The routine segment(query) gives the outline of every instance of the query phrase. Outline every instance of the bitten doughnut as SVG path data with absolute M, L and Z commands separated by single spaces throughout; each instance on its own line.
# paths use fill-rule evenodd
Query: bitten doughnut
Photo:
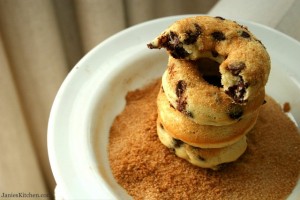
M 197 60 L 204 57 L 211 59 L 219 63 L 219 71 L 221 75 L 221 82 L 222 86 L 220 90 L 230 96 L 235 103 L 244 104 L 256 97 L 260 92 L 267 82 L 270 69 L 270 58 L 263 44 L 245 27 L 233 21 L 227 20 L 221 17 L 197 16 L 176 21 L 174 24 L 173 24 L 150 43 L 148 45 L 149 48 L 165 48 L 173 58 L 180 60 Z
M 247 134 L 249 130 L 253 127 L 256 121 L 258 115 L 258 111 L 254 112 L 246 117 L 241 118 L 238 122 L 226 126 L 222 126 L 200 125 L 194 122 L 187 116 L 183 114 L 177 110 L 170 104 L 162 90 L 160 90 L 157 98 L 158 116 L 163 127 L 173 138 L 178 139 L 186 143 L 195 147 L 206 148 L 219 148 L 231 145 L 236 142 L 240 140 L 243 136 Z
M 247 147 L 246 136 L 256 123 L 260 108 L 265 102 L 265 87 L 270 71 L 270 58 L 265 47 L 247 28 L 233 21 L 227 20 L 221 17 L 197 16 L 177 21 L 147 45 L 151 49 L 165 48 L 169 54 L 167 68 L 162 77 L 162 84 L 157 99 L 158 116 L 157 121 L 157 131 L 160 141 L 169 148 L 174 149 L 176 155 L 199 167 L 217 169 L 219 164 L 235 161 L 244 153 Z
M 166 131 L 160 121 L 160 117 L 157 120 L 157 130 L 158 136 L 161 142 L 167 147 L 174 150 L 175 154 L 179 157 L 184 159 L 197 166 L 205 168 L 210 168 L 216 170 L 218 169 L 218 165 L 225 163 L 231 162 L 237 160 L 245 151 L 247 147 L 246 136 L 244 136 L 234 144 L 221 148 L 207 149 L 209 148 L 200 148 L 189 145 L 181 141 L 170 136 L 169 132 Z
M 239 120 L 242 117 L 246 117 L 260 108 L 264 101 L 265 95 L 264 86 L 256 93 L 255 98 L 249 99 L 247 103 L 238 103 L 233 100 L 231 96 L 227 95 L 220 86 L 222 84 L 217 82 L 218 78 L 216 74 L 220 72 L 212 72 L 213 66 L 210 66 L 210 61 L 202 59 L 195 61 L 188 61 L 176 59 L 169 57 L 168 66 L 162 78 L 162 86 L 168 99 L 174 108 L 188 116 L 192 120 L 197 123 L 203 125 L 209 125 L 220 126 L 232 124 Z

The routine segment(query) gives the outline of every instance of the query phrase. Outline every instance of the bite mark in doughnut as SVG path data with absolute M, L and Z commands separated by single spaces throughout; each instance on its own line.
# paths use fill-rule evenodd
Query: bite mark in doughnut
M 225 92 L 227 94 L 231 97 L 232 97 L 235 102 L 239 103 L 243 103 L 247 102 L 247 98 L 245 101 L 244 97 L 246 93 L 246 89 L 247 89 L 249 85 L 246 83 L 244 81 L 242 76 L 237 76 L 238 78 L 237 84 L 229 87 L 228 88 Z
M 161 37 L 158 45 L 169 50 L 171 55 L 175 58 L 186 58 L 184 57 L 188 56 L 188 52 L 183 48 L 183 42 L 180 41 L 177 34 L 174 32 L 170 31 L 169 34 L 167 34 Z M 151 49 L 156 48 L 155 46 L 150 43 L 150 44 L 146 45 Z

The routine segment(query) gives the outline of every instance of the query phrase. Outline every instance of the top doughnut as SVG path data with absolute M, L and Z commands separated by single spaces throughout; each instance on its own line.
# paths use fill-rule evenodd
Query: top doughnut
M 267 82 L 270 71 L 270 58 L 264 46 L 246 27 L 235 22 L 221 17 L 197 16 L 178 20 L 173 24 L 150 43 L 148 45 L 149 48 L 164 48 L 168 51 L 170 55 L 176 59 L 185 60 L 197 60 L 201 58 L 208 58 L 219 62 L 219 70 L 221 74 L 221 82 L 223 91 L 232 98 L 234 102 L 242 104 L 246 103 L 256 97 L 259 91 L 264 87 Z

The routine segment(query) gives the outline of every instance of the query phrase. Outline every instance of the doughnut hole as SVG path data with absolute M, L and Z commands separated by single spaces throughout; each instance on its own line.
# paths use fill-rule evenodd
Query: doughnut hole
M 223 86 L 221 82 L 221 74 L 219 70 L 219 62 L 209 58 L 201 58 L 196 61 L 197 70 L 198 68 L 199 72 L 205 81 L 210 84 L 219 88 L 222 88 Z

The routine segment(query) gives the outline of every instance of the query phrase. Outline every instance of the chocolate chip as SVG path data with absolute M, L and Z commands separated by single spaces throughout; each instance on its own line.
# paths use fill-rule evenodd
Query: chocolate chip
M 227 68 L 232 74 L 232 75 L 236 76 L 239 75 L 239 74 L 246 66 L 244 62 L 234 62 L 232 63 L 227 66 Z
M 221 20 L 225 20 L 226 19 L 220 16 L 219 16 L 214 17 Z
M 179 148 L 180 146 L 184 144 L 185 143 L 181 141 L 181 140 L 173 138 L 173 144 L 174 148 Z
M 192 148 L 195 152 L 196 153 L 200 153 L 198 152 L 202 149 L 199 147 L 191 146 Z M 197 159 L 199 159 L 201 161 L 205 162 L 206 160 L 207 159 L 199 155 L 197 155 Z
M 170 107 L 174 109 L 176 108 L 170 103 Z
M 187 84 L 186 83 L 184 80 L 179 80 L 176 86 L 176 94 L 178 98 L 182 97 L 183 93 L 185 92 Z
M 240 76 L 239 75 L 240 79 L 237 84 L 230 87 L 224 92 L 228 95 L 233 98 L 234 101 L 238 103 L 243 103 L 247 101 L 245 99 L 244 101 L 244 96 L 249 85 L 246 83 L 244 83 L 244 81 L 242 77 Z
M 180 45 L 180 41 L 177 34 L 175 32 L 171 31 L 170 30 L 169 38 L 169 42 L 168 40 L 169 45 L 173 45 L 171 46 L 175 47 L 177 46 Z
M 205 162 L 206 160 L 206 159 L 199 155 L 198 154 L 197 158 L 202 161 Z
M 187 37 L 183 42 L 188 45 L 191 44 L 195 43 L 197 40 L 202 31 L 201 28 L 198 24 L 194 24 L 196 30 L 194 31 L 189 30 L 186 32 L 187 36 Z
M 157 47 L 150 43 L 148 45 L 147 43 L 147 47 L 150 49 L 154 49 L 157 48 Z
M 187 106 L 186 98 L 180 97 L 177 101 L 177 108 L 176 109 L 181 112 L 185 114 L 186 112 L 186 104 Z
M 176 47 L 178 48 L 174 48 L 176 49 L 170 53 L 172 56 L 173 57 L 176 59 L 182 59 L 188 56 L 189 55 L 185 50 L 183 47 Z
M 227 113 L 231 119 L 239 119 L 243 114 L 243 107 L 239 104 L 233 103 L 229 105 L 228 111 Z
M 213 57 L 216 57 L 220 54 L 216 51 L 212 50 L 211 53 Z
M 222 32 L 218 31 L 214 32 L 211 34 L 214 39 L 218 41 L 221 41 L 226 39 L 224 34 Z
M 267 103 L 267 101 L 265 99 L 262 104 L 263 105 Z
M 241 36 L 241 37 L 246 38 L 250 38 L 250 34 L 245 31 L 242 31 Z
M 184 58 L 189 55 L 185 50 L 182 45 L 183 45 L 180 41 L 177 34 L 174 32 L 170 31 L 169 38 L 168 42 L 164 44 L 164 47 L 168 50 L 169 50 L 171 55 L 175 58 L 177 59 Z
M 190 111 L 185 111 L 185 113 L 184 114 L 191 118 L 194 118 L 193 113 Z
M 163 127 L 162 123 L 159 124 L 161 129 L 164 129 L 164 125 Z
M 187 104 L 186 97 L 183 97 L 183 95 L 186 89 L 187 85 L 185 81 L 184 80 L 180 80 L 180 82 L 179 80 L 176 86 L 176 91 L 175 91 L 178 98 L 177 102 L 177 106 L 176 109 L 181 112 L 185 113 L 186 111 L 186 106 Z

